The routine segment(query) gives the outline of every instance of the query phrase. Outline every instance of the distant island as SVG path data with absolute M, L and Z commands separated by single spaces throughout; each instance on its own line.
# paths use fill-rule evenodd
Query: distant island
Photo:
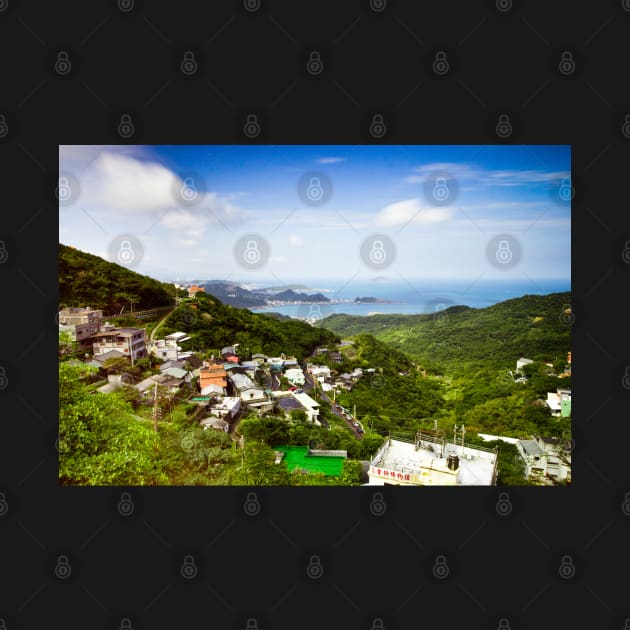
M 222 302 L 231 306 L 243 308 L 275 306 L 287 304 L 329 303 L 329 299 L 321 293 L 310 294 L 297 291 L 289 287 L 275 292 L 273 288 L 253 289 L 248 289 L 236 283 L 230 283 L 223 281 L 208 281 L 199 283 L 205 290 L 205 292 L 217 298 Z
M 393 303 L 389 300 L 383 300 L 378 298 L 372 297 L 355 297 L 354 302 L 355 303 L 359 304 L 364 303 L 388 303 L 386 304 Z

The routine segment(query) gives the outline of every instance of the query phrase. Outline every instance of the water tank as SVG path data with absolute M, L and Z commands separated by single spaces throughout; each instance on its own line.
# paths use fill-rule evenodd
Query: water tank
M 451 470 L 457 470 L 459 466 L 459 458 L 456 454 L 450 453 L 449 453 L 447 457 L 447 467 Z

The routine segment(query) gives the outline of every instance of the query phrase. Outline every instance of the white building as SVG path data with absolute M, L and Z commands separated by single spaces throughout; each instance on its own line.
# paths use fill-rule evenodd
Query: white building
M 189 340 L 191 338 L 184 333 L 177 332 L 167 336 L 163 339 L 155 340 L 150 340 L 146 342 L 146 346 L 148 353 L 163 360 L 178 360 L 190 357 L 192 352 L 183 352 L 179 343 Z
M 211 406 L 210 411 L 212 415 L 228 420 L 233 419 L 241 408 L 241 401 L 240 397 L 223 397 L 221 401 Z
M 200 425 L 205 429 L 211 428 L 216 430 L 223 431 L 227 433 L 229 430 L 229 424 L 228 422 L 217 417 L 211 416 L 200 421 Z
M 106 353 L 115 350 L 122 352 L 125 357 L 129 357 L 133 360 L 147 356 L 145 344 L 145 328 L 118 328 L 107 324 L 100 328 L 101 331 L 94 335 L 93 349 L 93 353 L 95 357 Z
M 543 484 L 549 485 L 555 482 L 571 481 L 571 457 L 569 448 L 557 439 L 539 437 L 535 439 L 521 440 L 517 443 L 517 449 L 526 466 L 526 476 L 531 480 Z
M 459 485 L 482 486 L 494 485 L 496 481 L 497 451 L 450 442 L 424 434 L 418 434 L 413 442 L 388 438 L 383 444 L 370 463 L 369 472 L 369 485 L 399 485 L 406 486 L 445 485 L 454 486 Z
M 313 377 L 318 379 L 322 377 L 325 379 L 331 378 L 331 372 L 329 367 L 325 366 L 318 366 L 314 365 L 310 366 L 308 370 Z
M 320 426 L 319 415 L 320 404 L 312 398 L 307 393 L 301 393 L 291 392 L 291 394 L 299 403 L 306 412 L 308 421 Z
M 253 403 L 266 401 L 268 397 L 264 390 L 256 385 L 247 375 L 231 372 L 228 377 L 236 389 L 239 393 L 240 398 L 243 403 Z
M 303 371 L 299 368 L 291 368 L 286 370 L 284 375 L 291 384 L 295 386 L 304 385 L 305 383 L 305 379 Z
M 103 320 L 102 311 L 85 307 L 69 307 L 59 310 L 58 317 L 59 331 L 69 332 L 73 341 L 83 345 L 93 336 L 99 332 Z
M 516 372 L 520 374 L 521 372 L 522 374 L 522 368 L 525 366 L 530 364 L 534 362 L 533 360 L 526 358 L 522 357 L 517 360 L 516 365 Z

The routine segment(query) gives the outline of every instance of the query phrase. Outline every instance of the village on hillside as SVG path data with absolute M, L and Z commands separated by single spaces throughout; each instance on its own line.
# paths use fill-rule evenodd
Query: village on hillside
M 243 446 L 243 437 L 238 430 L 241 419 L 247 415 L 284 417 L 289 422 L 297 411 L 311 425 L 330 429 L 330 418 L 348 429 L 356 440 L 363 440 L 366 429 L 358 418 L 357 410 L 344 407 L 336 400 L 339 395 L 351 391 L 360 380 L 377 376 L 381 366 L 357 367 L 347 372 L 335 369 L 354 342 L 343 341 L 334 347 L 318 347 L 311 356 L 301 361 L 281 353 L 278 357 L 242 351 L 238 343 L 223 347 L 217 356 L 199 350 L 183 350 L 181 346 L 191 339 L 186 332 L 174 332 L 158 339 L 159 322 L 148 337 L 145 327 L 117 326 L 103 318 L 102 311 L 85 306 L 62 308 L 58 314 L 61 354 L 72 354 L 71 363 L 95 367 L 92 394 L 103 397 L 124 387 L 136 401 L 139 414 L 153 421 L 156 431 L 159 423 L 169 421 L 182 405 L 196 405 L 194 419 L 204 430 L 226 432 L 237 446 Z M 419 431 L 413 437 L 388 435 L 370 459 L 362 462 L 362 485 L 496 485 L 498 459 L 497 449 L 466 442 L 466 427 L 454 427 L 452 437 L 436 431 Z M 523 462 L 527 480 L 540 485 L 571 483 L 571 446 L 556 437 L 535 436 L 525 439 L 479 434 L 484 441 L 500 440 L 515 445 Z M 305 445 L 275 447 L 277 465 L 339 476 L 347 451 L 318 449 Z M 545 402 L 553 416 L 566 418 L 571 416 L 571 389 L 548 392 Z M 511 376 L 516 384 L 528 381 L 522 369 L 532 360 L 520 357 Z M 571 357 L 568 353 L 566 370 L 570 375 Z M 193 300 L 197 288 L 189 292 Z

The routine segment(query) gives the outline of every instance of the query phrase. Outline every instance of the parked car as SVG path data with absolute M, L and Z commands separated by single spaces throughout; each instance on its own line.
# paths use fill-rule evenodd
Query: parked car
M 354 427 L 360 427 L 360 423 L 358 421 L 354 421 L 353 424 Z
M 304 393 L 303 389 L 297 389 L 296 388 L 295 393 Z
M 357 433 L 361 434 L 365 433 L 364 432 L 363 428 L 359 427 L 357 430 Z

